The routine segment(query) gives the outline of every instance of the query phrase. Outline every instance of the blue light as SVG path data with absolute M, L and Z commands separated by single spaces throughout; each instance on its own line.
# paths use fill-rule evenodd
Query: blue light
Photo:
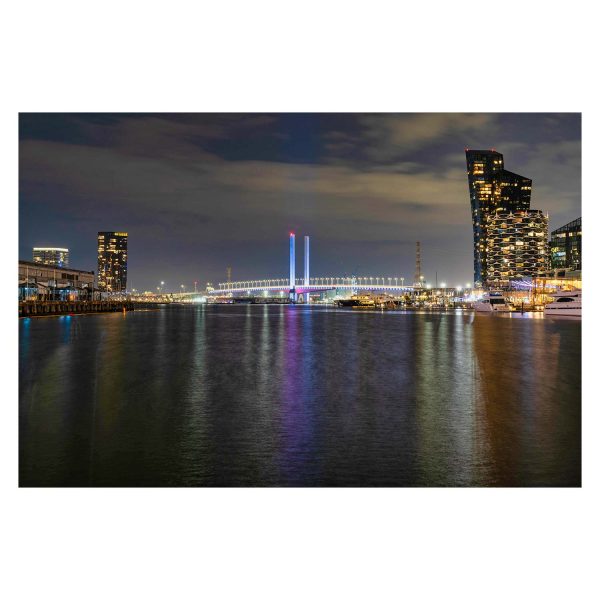
M 291 232 L 290 237 L 290 271 L 289 276 L 290 284 L 290 289 L 293 290 L 295 286 L 295 234 Z

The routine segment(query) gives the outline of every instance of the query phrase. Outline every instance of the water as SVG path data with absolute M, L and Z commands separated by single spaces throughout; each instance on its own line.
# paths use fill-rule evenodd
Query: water
M 581 486 L 581 322 L 546 319 L 531 315 L 417 314 L 269 305 L 201 306 L 170 306 L 156 311 L 20 320 L 20 486 Z

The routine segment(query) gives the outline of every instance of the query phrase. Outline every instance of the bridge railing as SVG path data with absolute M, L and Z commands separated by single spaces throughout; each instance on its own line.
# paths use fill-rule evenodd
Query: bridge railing
M 303 278 L 296 278 L 295 283 L 295 288 L 304 288 L 309 287 L 329 289 L 338 288 L 375 289 L 413 289 L 408 285 L 404 286 L 404 277 L 381 277 L 312 277 L 307 281 Z M 268 279 L 219 283 L 213 293 L 241 291 L 264 290 L 272 290 L 277 291 L 290 289 L 290 283 L 288 278 Z

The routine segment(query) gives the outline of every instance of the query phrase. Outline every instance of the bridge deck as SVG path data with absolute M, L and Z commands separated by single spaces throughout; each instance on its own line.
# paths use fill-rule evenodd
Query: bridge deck
M 384 282 L 381 277 L 382 282 L 367 282 L 362 278 L 352 281 L 345 278 L 324 279 L 307 285 L 302 281 L 296 281 L 295 293 L 300 294 L 315 292 L 323 292 L 333 290 L 380 291 L 410 292 L 414 290 L 414 286 L 399 284 L 395 280 Z M 214 294 L 244 292 L 278 292 L 291 293 L 289 281 L 283 280 L 260 280 L 257 281 L 222 283 L 209 293 Z

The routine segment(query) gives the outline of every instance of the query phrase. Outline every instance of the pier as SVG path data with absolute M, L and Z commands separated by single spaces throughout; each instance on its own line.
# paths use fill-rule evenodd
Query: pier
M 19 302 L 19 317 L 51 316 L 54 315 L 77 314 L 85 314 L 115 312 L 127 312 L 138 309 L 157 308 L 157 303 L 148 303 L 125 301 L 97 300 L 99 301 L 49 301 Z

